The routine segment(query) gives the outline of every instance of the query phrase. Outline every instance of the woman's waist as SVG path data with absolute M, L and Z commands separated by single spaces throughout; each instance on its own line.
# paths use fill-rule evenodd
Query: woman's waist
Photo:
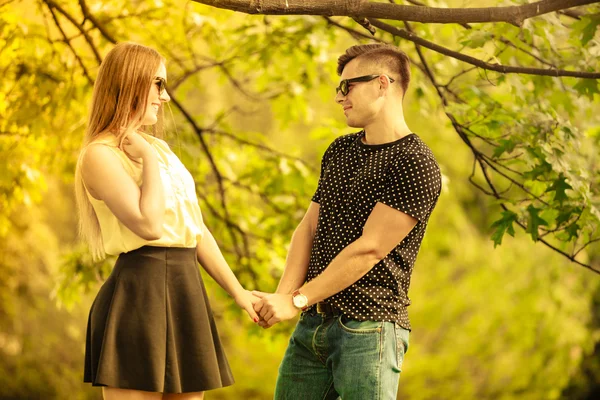
M 138 248 L 133 249 L 119 254 L 117 259 L 116 266 L 123 263 L 129 265 L 141 265 L 158 261 L 161 264 L 191 264 L 196 265 L 196 247 L 166 246 L 145 245 Z
M 176 255 L 180 254 L 185 255 L 195 255 L 196 251 L 196 247 L 188 247 L 177 245 L 172 246 L 168 246 L 156 245 L 153 244 L 149 245 L 145 245 L 141 247 L 122 253 L 118 256 L 127 255 L 164 255 L 165 257 L 169 255 Z

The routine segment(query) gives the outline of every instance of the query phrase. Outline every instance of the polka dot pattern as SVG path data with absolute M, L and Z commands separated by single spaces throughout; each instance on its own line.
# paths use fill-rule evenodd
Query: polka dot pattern
M 412 270 L 430 217 L 441 191 L 441 174 L 433 153 L 416 134 L 411 134 L 393 142 L 380 145 L 367 145 L 363 143 L 364 131 L 337 138 L 326 151 L 323 157 L 318 188 L 312 200 L 320 205 L 318 223 L 310 259 L 307 280 L 312 280 L 324 270 L 341 250 L 361 236 L 363 226 L 378 201 L 418 219 L 418 223 L 402 242 L 357 282 L 326 300 L 350 317 L 359 320 L 392 321 L 410 330 L 407 308 L 410 304 L 408 292 Z

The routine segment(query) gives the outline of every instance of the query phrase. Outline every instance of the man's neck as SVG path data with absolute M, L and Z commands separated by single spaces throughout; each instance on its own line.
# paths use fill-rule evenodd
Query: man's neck
M 389 121 L 382 119 L 364 127 L 365 135 L 363 142 L 369 145 L 375 145 L 393 142 L 411 134 L 411 132 L 403 118 L 396 118 L 396 119 Z

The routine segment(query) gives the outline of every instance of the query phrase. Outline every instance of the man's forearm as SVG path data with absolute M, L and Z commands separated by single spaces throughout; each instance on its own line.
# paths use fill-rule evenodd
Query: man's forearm
M 372 242 L 359 238 L 341 251 L 320 275 L 302 287 L 301 291 L 308 299 L 308 304 L 311 305 L 320 302 L 345 289 L 357 281 L 369 272 L 381 259 L 381 254 L 377 253 L 376 248 Z
M 276 293 L 286 294 L 291 293 L 303 285 L 306 279 L 310 257 L 314 236 L 314 231 L 308 222 L 303 220 L 293 234 L 286 260 L 286 265 L 278 286 Z

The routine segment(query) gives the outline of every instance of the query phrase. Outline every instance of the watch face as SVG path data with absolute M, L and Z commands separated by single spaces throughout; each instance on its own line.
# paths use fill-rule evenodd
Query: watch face
M 293 297 L 293 299 L 294 306 L 298 307 L 296 308 L 301 308 L 305 307 L 307 303 L 307 299 L 305 295 L 301 294 L 299 294 Z

